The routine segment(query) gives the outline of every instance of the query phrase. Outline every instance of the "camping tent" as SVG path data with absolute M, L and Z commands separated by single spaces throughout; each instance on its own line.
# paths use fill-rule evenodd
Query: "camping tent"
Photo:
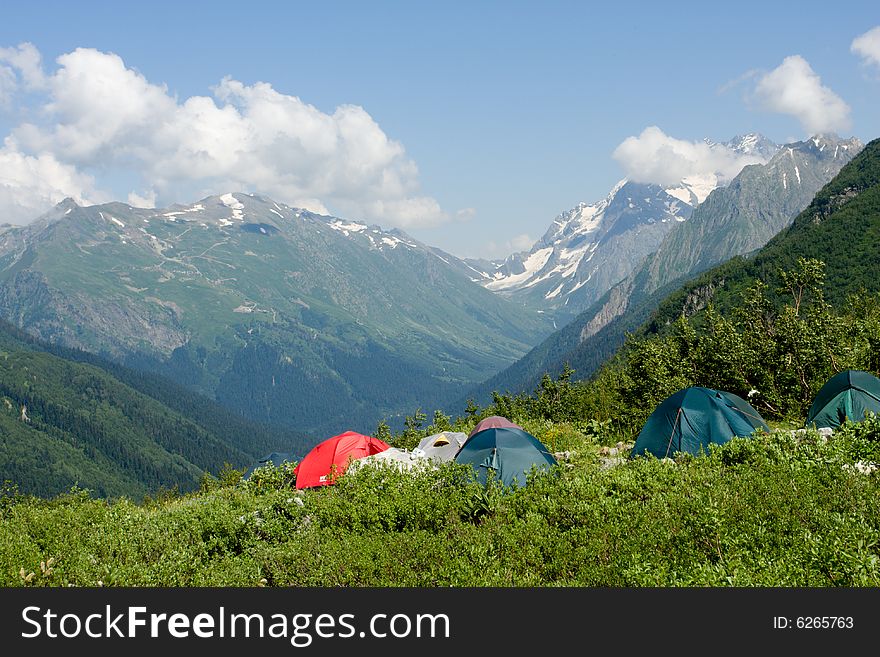
M 351 431 L 346 432 L 328 439 L 319 444 L 308 453 L 295 469 L 297 489 L 334 484 L 335 478 L 343 474 L 347 468 L 350 461 L 362 458 L 389 449 L 389 445 L 378 439 Z
M 520 427 L 509 420 L 501 416 L 489 416 L 479 422 L 471 431 L 468 437 L 471 437 L 481 431 L 492 428 L 513 428 L 522 429 Z
M 393 447 L 383 451 L 351 462 L 347 472 L 350 474 L 366 466 L 375 465 L 391 465 L 402 471 L 406 470 L 423 469 L 433 467 L 430 461 L 421 453 L 415 450 L 411 451 Z
M 708 450 L 708 444 L 724 444 L 735 436 L 749 436 L 758 427 L 769 432 L 769 428 L 757 411 L 743 399 L 731 393 L 700 387 L 689 387 L 675 393 L 662 402 L 649 417 L 639 435 L 631 452 L 631 457 L 643 455 L 646 451 L 660 458 L 671 457 L 676 452 L 685 452 L 695 454 Z
M 424 456 L 435 461 L 444 462 L 453 460 L 460 449 L 467 440 L 467 435 L 460 432 L 455 432 L 445 431 L 440 433 L 431 435 L 421 440 L 417 448 Z
M 266 467 L 270 462 L 276 467 L 285 462 L 293 462 L 297 459 L 293 452 L 272 452 L 272 453 L 261 458 L 248 469 L 242 477 L 246 479 L 250 477 L 254 470 L 261 467 Z
M 832 377 L 818 392 L 808 413 L 806 424 L 835 429 L 847 419 L 858 421 L 864 420 L 867 410 L 880 415 L 880 379 L 869 373 L 855 370 L 846 370 Z
M 455 462 L 471 465 L 476 473 L 478 482 L 486 483 L 489 469 L 494 470 L 497 477 L 504 485 L 525 485 L 527 473 L 534 467 L 544 470 L 556 464 L 556 460 L 546 447 L 535 437 L 520 428 L 503 427 L 486 429 L 471 436 L 459 451 L 455 458 Z

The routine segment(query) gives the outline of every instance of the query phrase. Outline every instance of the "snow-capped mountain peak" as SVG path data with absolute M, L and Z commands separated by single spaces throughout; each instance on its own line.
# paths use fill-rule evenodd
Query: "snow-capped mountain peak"
M 779 146 L 759 133 L 749 133 L 744 135 L 739 135 L 726 142 L 724 145 L 733 151 L 745 155 L 753 155 L 768 161 L 779 150 Z
M 721 143 L 704 140 L 711 150 L 717 150 L 718 171 L 687 176 L 674 185 L 664 187 L 624 179 L 615 184 L 606 197 L 595 203 L 580 203 L 556 216 L 543 236 L 527 251 L 513 254 L 487 272 L 483 262 L 478 270 L 485 275 L 480 282 L 489 289 L 504 294 L 525 297 L 539 307 L 576 312 L 598 298 L 625 276 L 646 256 L 657 248 L 665 235 L 675 225 L 687 220 L 694 208 L 705 200 L 713 190 L 725 184 L 732 178 L 730 165 L 765 163 L 779 150 L 778 146 L 758 133 L 749 133 Z
M 623 179 L 616 184 L 605 198 L 592 204 L 582 202 L 556 216 L 544 236 L 528 251 L 511 255 L 481 281 L 488 289 L 504 294 L 521 294 L 539 299 L 542 306 L 560 308 L 568 306 L 573 294 L 577 293 L 578 307 L 603 293 L 620 276 L 624 276 L 635 262 L 651 252 L 670 228 L 690 215 L 696 194 L 691 188 L 699 189 L 703 181 L 682 182 L 681 195 L 672 194 L 658 185 L 637 183 Z

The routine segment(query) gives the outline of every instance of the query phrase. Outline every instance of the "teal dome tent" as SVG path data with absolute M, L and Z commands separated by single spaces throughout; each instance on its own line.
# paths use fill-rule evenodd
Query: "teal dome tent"
M 737 436 L 748 436 L 758 428 L 769 431 L 769 427 L 757 411 L 743 399 L 731 393 L 700 387 L 691 387 L 676 392 L 661 403 L 649 417 L 639 435 L 631 452 L 631 457 L 643 455 L 647 452 L 659 458 L 671 457 L 677 452 L 696 454 L 708 451 L 709 444 L 722 444 Z
M 846 370 L 832 377 L 817 393 L 807 417 L 806 426 L 814 425 L 818 428 L 828 427 L 835 429 L 847 419 L 854 421 L 864 420 L 868 411 L 880 415 L 880 379 L 869 373 L 856 370 Z
M 506 486 L 525 486 L 528 472 L 534 467 L 543 470 L 548 469 L 557 463 L 555 458 L 543 444 L 534 436 L 519 428 L 491 428 L 480 431 L 469 438 L 455 456 L 455 462 L 468 464 L 472 466 L 480 483 L 487 483 L 489 471 L 493 470 L 497 478 Z

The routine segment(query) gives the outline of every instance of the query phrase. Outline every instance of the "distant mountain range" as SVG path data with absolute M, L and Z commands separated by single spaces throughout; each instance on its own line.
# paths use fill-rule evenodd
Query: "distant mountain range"
M 746 166 L 727 186 L 715 189 L 693 211 L 689 219 L 672 226 L 655 250 L 627 275 L 572 321 L 533 349 L 524 358 L 471 391 L 473 397 L 484 400 L 492 390 L 517 392 L 532 389 L 544 372 L 558 372 L 566 361 L 575 369 L 578 377 L 587 377 L 619 348 L 628 332 L 636 330 L 658 306 L 665 296 L 679 287 L 684 280 L 733 256 L 747 254 L 759 248 L 790 223 L 810 202 L 816 193 L 840 171 L 863 147 L 857 139 L 842 139 L 833 135 L 818 135 L 810 139 L 782 146 L 766 164 Z
M 349 429 L 372 430 L 382 417 L 395 421 L 419 408 L 439 407 L 444 400 L 514 361 L 553 329 L 549 320 L 475 284 L 464 274 L 468 266 L 442 251 L 425 246 L 404 233 L 295 209 L 260 196 L 230 193 L 164 209 L 139 209 L 120 202 L 81 208 L 69 198 L 26 227 L 4 226 L 0 232 L 0 315 L 38 338 L 102 355 L 135 368 L 159 373 L 202 393 L 250 419 L 314 433 L 316 443 L 327 432 Z
M 477 281 L 487 288 L 533 308 L 549 313 L 563 323 L 588 307 L 618 282 L 625 278 L 650 254 L 656 251 L 665 238 L 675 227 L 689 218 L 695 207 L 704 201 L 711 191 L 728 183 L 718 173 L 684 178 L 678 185 L 667 187 L 622 180 L 599 203 L 582 203 L 556 217 L 542 238 L 527 251 L 513 254 L 502 261 L 468 260 Z M 720 144 L 709 143 L 710 147 L 748 157 L 748 161 L 764 163 L 771 159 L 780 148 L 762 135 L 751 133 Z

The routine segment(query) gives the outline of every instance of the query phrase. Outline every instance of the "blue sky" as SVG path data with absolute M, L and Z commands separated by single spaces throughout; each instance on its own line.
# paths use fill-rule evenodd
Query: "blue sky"
M 654 125 L 671 139 L 693 142 L 757 131 L 778 142 L 807 137 L 811 126 L 828 126 L 866 142 L 880 135 L 880 63 L 871 59 L 873 41 L 853 52 L 853 40 L 880 25 L 880 8 L 870 2 L 726 3 L 447 2 L 253 2 L 122 3 L 34 1 L 5 8 L 0 37 L 0 133 L 8 139 L 0 156 L 0 208 L 17 223 L 62 192 L 77 191 L 84 201 L 142 199 L 142 203 L 192 202 L 203 192 L 223 192 L 229 184 L 387 226 L 398 225 L 420 239 L 463 256 L 498 257 L 541 236 L 556 214 L 582 201 L 598 201 L 630 170 L 613 154 L 620 143 Z M 824 103 L 818 117 L 810 113 L 811 96 L 790 100 L 806 78 Z M 25 74 L 21 43 L 40 55 L 41 76 Z M 202 135 L 196 98 L 215 105 Z M 104 86 L 93 88 L 76 80 L 75 70 Z M 234 160 L 219 152 L 224 148 L 248 151 Z M 185 152 L 170 144 L 176 139 L 191 141 Z M 140 92 L 146 99 L 144 113 L 135 109 Z

